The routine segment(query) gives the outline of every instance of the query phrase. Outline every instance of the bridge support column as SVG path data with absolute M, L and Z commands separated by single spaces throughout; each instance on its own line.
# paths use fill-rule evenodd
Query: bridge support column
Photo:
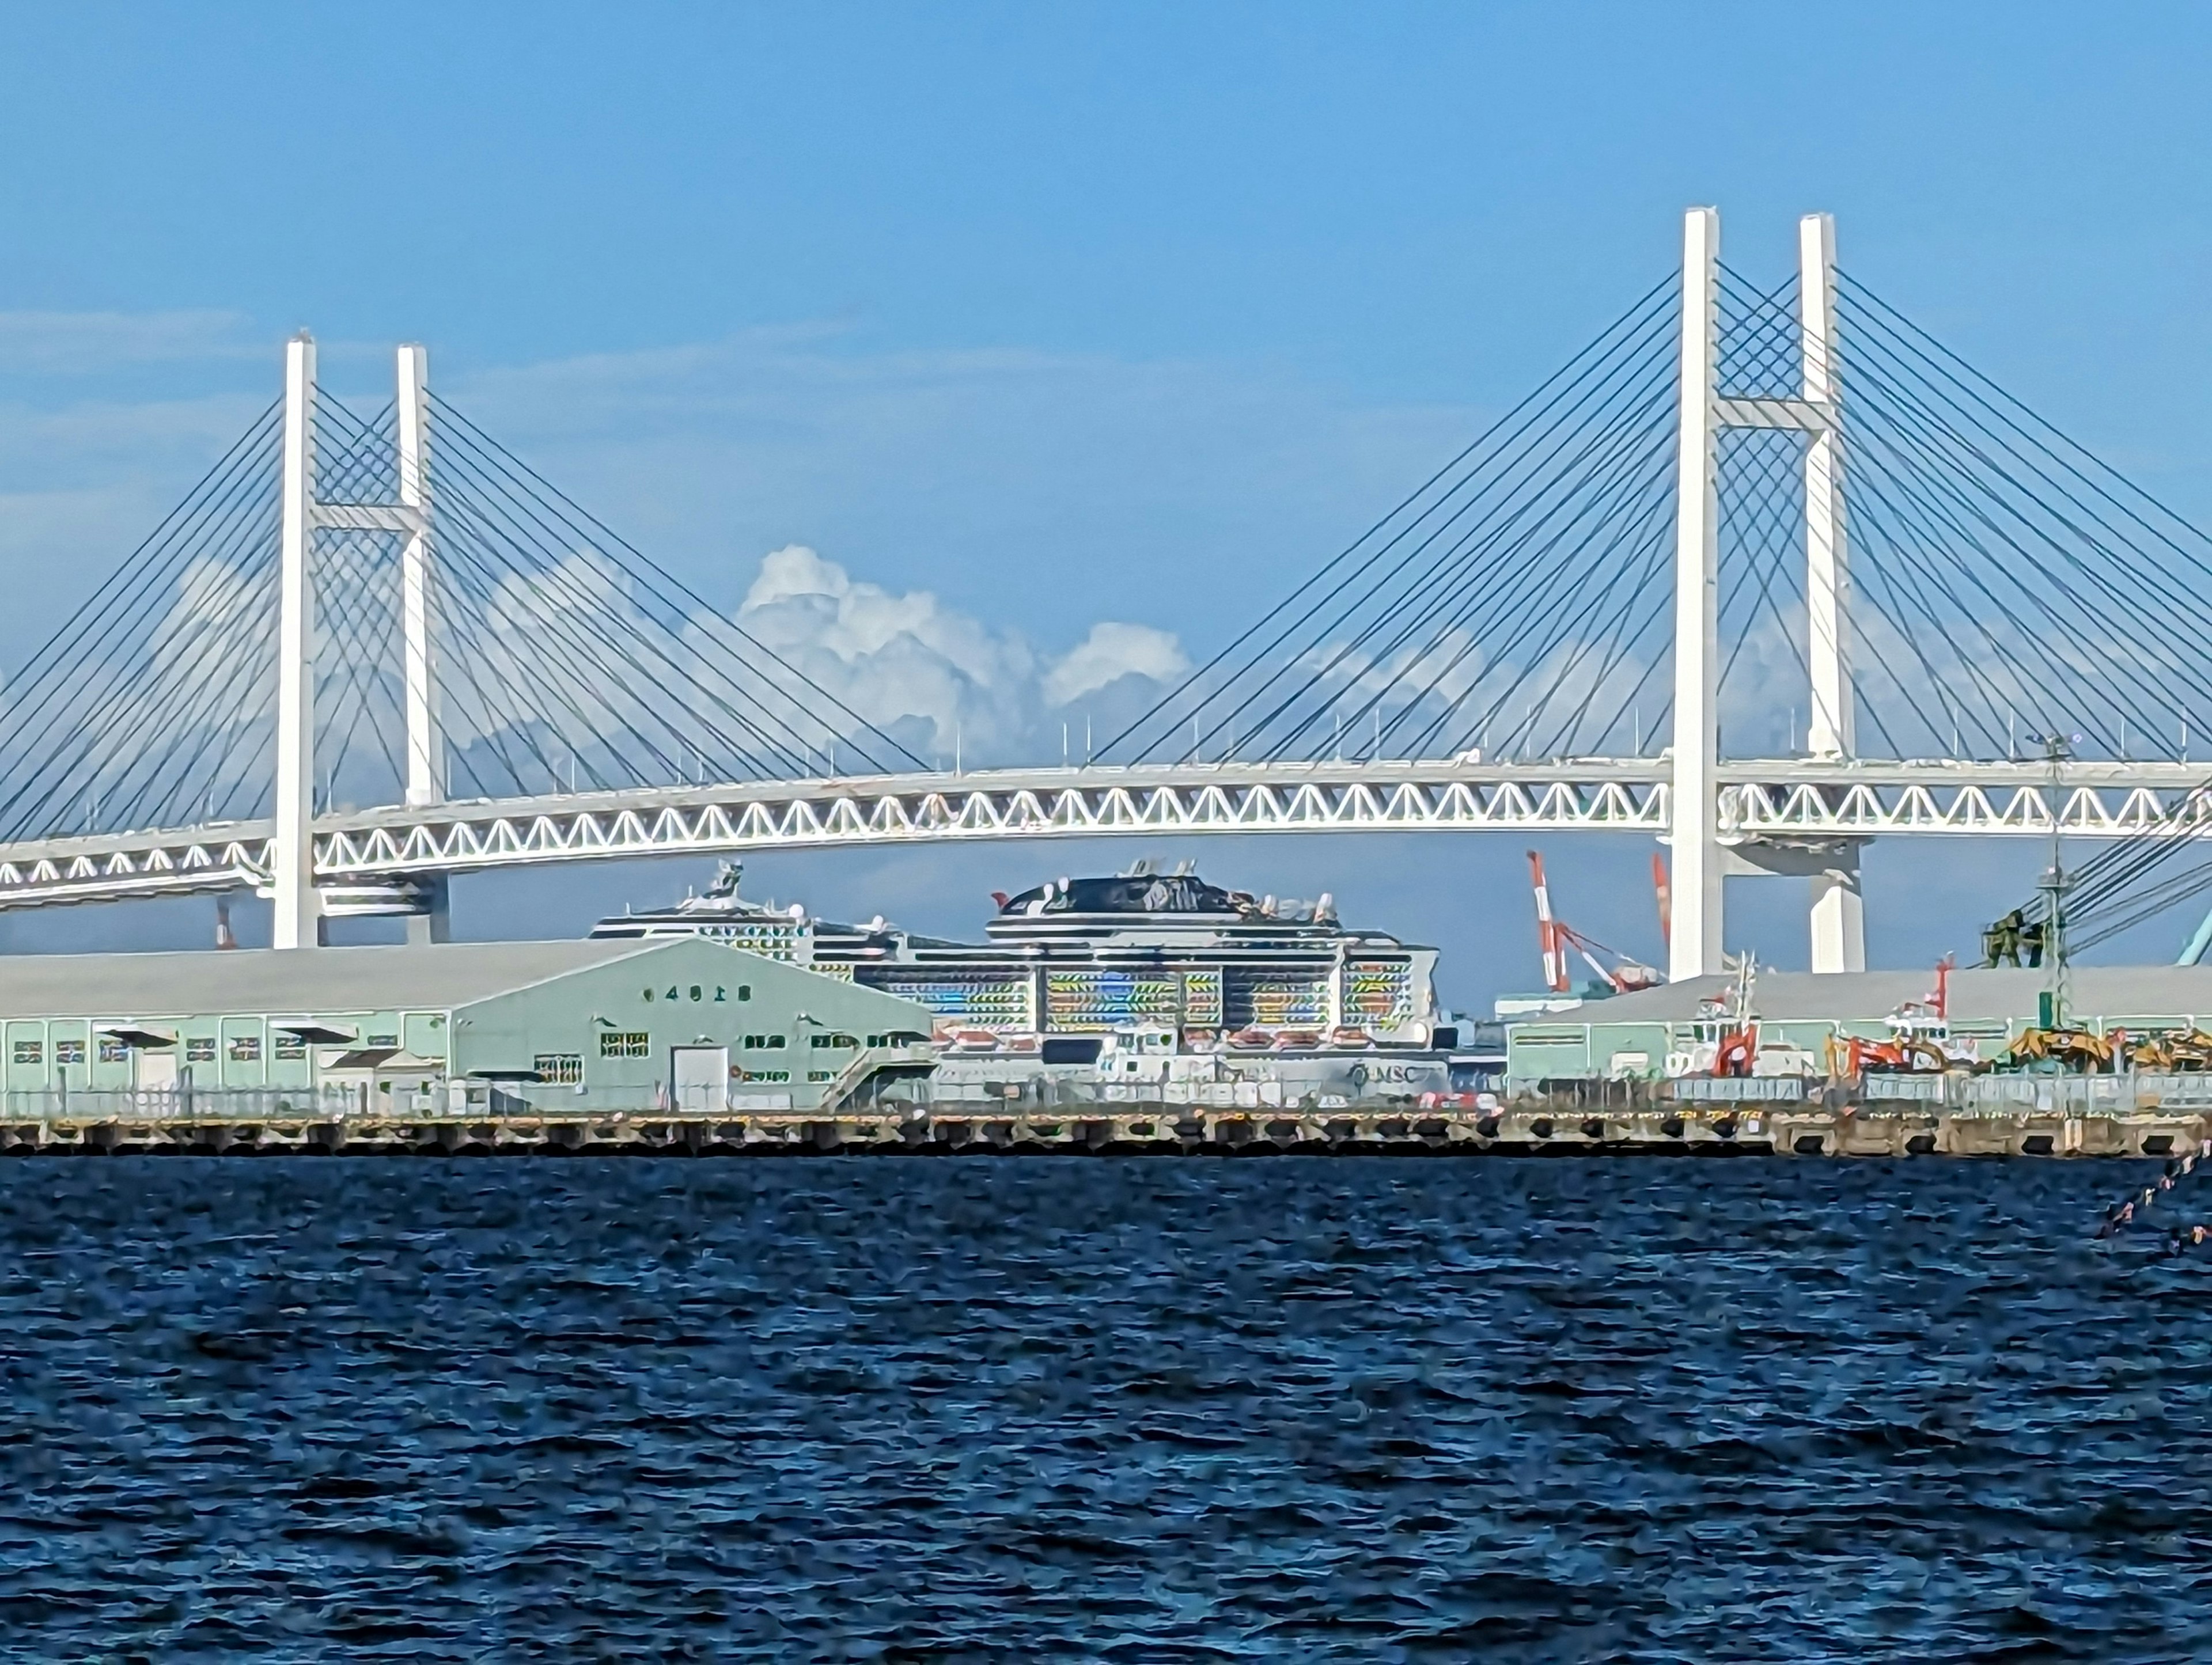
M 428 805 L 442 800 L 442 769 L 432 653 L 430 605 L 431 513 L 428 475 L 427 349 L 416 343 L 400 346 L 397 355 L 397 420 L 398 503 L 404 511 L 411 511 L 416 522 L 407 532 L 402 553 L 402 595 L 406 751 L 405 802 L 411 806 Z
M 275 820 L 271 872 L 275 907 L 271 945 L 286 950 L 319 945 L 322 933 L 321 909 L 313 882 L 314 691 L 313 649 L 315 612 L 312 552 L 314 480 L 315 344 L 304 331 L 287 343 L 283 469 Z
M 1847 870 L 1831 870 L 1813 877 L 1810 918 L 1810 966 L 1814 973 L 1854 972 L 1865 970 L 1863 908 L 1856 858 Z
M 1677 981 L 1722 969 L 1723 879 L 1717 805 L 1717 498 L 1715 477 L 1717 276 L 1720 228 L 1717 210 L 1703 206 L 1689 210 L 1685 217 L 1678 427 L 1674 694 L 1670 814 L 1673 860 L 1668 976 Z
M 445 943 L 451 940 L 449 886 L 448 876 L 441 873 L 431 876 L 423 887 L 427 893 L 428 911 L 407 917 L 407 942 L 416 945 Z
M 1800 219 L 1800 309 L 1803 401 L 1826 418 L 1809 431 L 1803 466 L 1810 687 L 1808 750 L 1816 760 L 1848 759 L 1855 750 L 1855 708 L 1850 671 L 1849 561 L 1843 489 L 1843 438 L 1840 427 L 1840 370 L 1836 333 L 1833 216 L 1814 213 Z M 1865 969 L 1863 913 L 1856 853 L 1850 868 L 1822 874 L 1814 879 L 1810 924 L 1811 969 L 1819 974 Z
M 1769 836 L 1744 839 L 1727 847 L 1723 858 L 1723 872 L 1734 877 L 1805 877 L 1811 884 L 1811 965 L 1816 973 L 1864 969 L 1863 915 L 1859 885 L 1861 837 Z

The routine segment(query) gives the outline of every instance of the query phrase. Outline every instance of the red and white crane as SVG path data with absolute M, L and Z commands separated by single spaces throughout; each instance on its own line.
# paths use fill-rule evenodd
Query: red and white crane
M 1571 993 L 1566 957 L 1570 949 L 1580 956 L 1601 981 L 1615 994 L 1651 987 L 1658 981 L 1657 973 L 1573 929 L 1554 915 L 1540 853 L 1530 849 L 1527 854 L 1531 867 L 1546 987 L 1559 994 Z M 1614 963 L 1610 968 L 1595 956 L 1607 955 Z

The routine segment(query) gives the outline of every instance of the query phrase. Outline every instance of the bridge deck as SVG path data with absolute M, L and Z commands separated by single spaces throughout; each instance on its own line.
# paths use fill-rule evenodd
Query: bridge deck
M 1130 766 L 823 778 L 392 806 L 322 817 L 316 821 L 316 877 L 323 883 L 362 883 L 573 860 L 910 842 L 1206 833 L 1612 830 L 1663 836 L 1670 825 L 1666 761 L 1646 758 L 1510 763 L 1463 761 Z M 2199 837 L 2212 818 L 2207 768 L 2176 763 L 2070 763 L 2054 771 L 2039 762 L 1820 762 L 1744 760 L 1721 766 L 1723 837 L 1799 842 L 1909 836 L 2049 836 L 2055 817 L 2069 836 L 2112 838 L 2144 830 Z M 0 847 L 0 908 L 221 890 L 268 883 L 273 825 L 261 821 L 46 840 Z

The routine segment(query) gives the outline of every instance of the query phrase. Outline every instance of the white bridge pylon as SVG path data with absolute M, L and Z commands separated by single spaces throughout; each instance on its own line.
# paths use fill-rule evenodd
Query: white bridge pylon
M 416 343 L 401 345 L 396 354 L 397 503 L 324 502 L 317 493 L 316 443 L 317 362 L 314 340 L 304 330 L 287 343 L 283 441 L 275 818 L 265 867 L 265 884 L 273 899 L 272 945 L 282 950 L 320 945 L 326 907 L 315 863 L 315 569 L 313 534 L 319 529 L 386 532 L 402 538 L 401 580 L 407 805 L 418 811 L 438 802 L 440 771 L 432 651 L 427 350 Z M 422 911 L 410 915 L 410 935 L 441 940 L 446 923 L 441 879 L 423 892 Z
M 1691 209 L 1685 216 L 1678 422 L 1673 774 L 1668 838 L 1674 854 L 1668 976 L 1678 981 L 1722 969 L 1724 879 L 1730 875 L 1793 874 L 1812 878 L 1811 969 L 1826 974 L 1865 969 L 1858 841 L 1849 836 L 1781 842 L 1755 834 L 1723 840 L 1719 776 L 1719 504 L 1716 459 L 1717 432 L 1725 428 L 1776 429 L 1802 434 L 1811 757 L 1826 763 L 1851 757 L 1854 725 L 1850 663 L 1848 549 L 1843 506 L 1842 412 L 1835 325 L 1833 221 L 1823 213 L 1800 221 L 1798 283 L 1802 388 L 1797 398 L 1727 396 L 1719 386 L 1720 215 L 1710 207 Z

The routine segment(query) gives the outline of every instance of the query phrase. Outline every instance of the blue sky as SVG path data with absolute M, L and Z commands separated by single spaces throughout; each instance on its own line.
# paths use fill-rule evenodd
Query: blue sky
M 1105 618 L 1153 625 L 1198 653 L 1358 530 L 1673 264 L 1683 205 L 1719 202 L 1732 264 L 1779 276 L 1799 212 L 1834 210 L 1843 263 L 2032 404 L 2200 521 L 2212 520 L 2212 360 L 2204 325 L 2212 15 L 2182 7 L 1632 5 L 123 7 L 0 7 L 0 580 L 36 600 L 0 619 L 0 659 L 11 660 L 136 539 L 273 392 L 282 337 L 313 326 L 333 386 L 377 393 L 394 339 L 427 340 L 440 386 L 719 603 L 737 604 L 769 550 L 799 544 L 894 599 L 931 592 L 945 612 L 1050 662 Z M 1519 843 L 1465 838 L 1376 848 L 1263 843 L 1193 850 L 1224 878 L 1292 893 L 1333 887 L 1358 917 L 1444 942 L 1464 1000 L 1534 975 Z M 977 923 L 982 892 L 1065 867 L 1077 853 L 1036 846 L 948 855 L 787 857 L 761 869 L 781 893 L 948 930 Z M 1910 963 L 1959 946 L 2034 866 L 2028 851 L 1968 860 L 1877 848 L 1869 877 L 1875 957 Z M 1548 854 L 1571 918 L 1595 934 L 1656 954 L 1641 844 L 1560 839 Z M 621 869 L 480 884 L 466 920 L 484 931 L 566 928 L 687 876 Z M 204 904 L 0 927 L 0 941 L 201 939 Z M 1733 886 L 1739 938 L 1786 964 L 1804 953 L 1796 884 Z

